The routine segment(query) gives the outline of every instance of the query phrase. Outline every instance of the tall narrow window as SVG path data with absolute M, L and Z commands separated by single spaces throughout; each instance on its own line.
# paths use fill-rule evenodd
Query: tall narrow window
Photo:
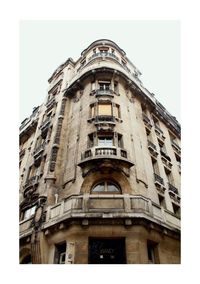
M 98 146 L 103 147 L 112 147 L 113 145 L 113 137 L 109 137 L 105 136 L 106 137 L 101 136 L 103 137 L 98 137 Z
M 102 90 L 109 90 L 110 88 L 110 82 L 99 82 L 99 89 Z
M 123 148 L 123 142 L 122 135 L 118 134 L 118 138 L 117 136 L 118 140 L 118 147 Z
M 113 104 L 113 116 L 114 116 L 118 118 L 120 118 L 120 109 L 119 105 L 115 104 Z
M 30 218 L 35 214 L 36 206 L 36 205 L 24 211 L 24 219 L 26 219 Z
M 119 93 L 119 89 L 118 82 L 116 81 L 114 81 L 114 91 L 117 95 Z
M 174 181 L 171 171 L 170 171 L 165 168 L 165 171 L 169 184 L 174 185 Z
M 92 148 L 94 145 L 94 140 L 93 133 L 92 133 L 88 135 L 88 148 Z
M 159 171 L 158 164 L 156 160 L 152 159 L 152 163 L 154 174 L 155 174 L 159 175 Z
M 111 117 L 112 113 L 112 108 L 111 104 L 98 104 L 98 115 L 110 115 Z
M 148 259 L 148 263 L 151 264 L 155 264 L 159 263 L 158 254 L 158 244 L 152 241 L 149 241 L 148 239 L 147 243 L 147 247 Z
M 55 245 L 55 249 L 54 262 L 56 264 L 65 264 L 66 252 L 66 242 L 63 243 Z
M 159 202 L 161 207 L 166 208 L 166 205 L 164 196 L 161 196 L 159 193 L 158 196 Z
M 180 217 L 180 206 L 177 205 L 172 202 L 172 205 L 174 213 L 177 217 Z
M 152 118 L 155 126 L 159 127 L 159 121 L 154 115 Z

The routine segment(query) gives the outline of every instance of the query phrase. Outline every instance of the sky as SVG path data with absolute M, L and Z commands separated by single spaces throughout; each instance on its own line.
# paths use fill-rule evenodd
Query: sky
M 179 21 L 131 21 L 122 20 L 118 21 L 113 20 L 107 21 L 103 20 L 99 21 L 60 21 L 34 21 L 20 21 L 20 122 L 31 115 L 33 108 L 42 104 L 46 98 L 48 85 L 48 80 L 57 67 L 66 61 L 70 56 L 75 62 L 80 56 L 82 51 L 90 45 L 93 41 L 104 38 L 112 40 L 122 48 L 131 62 L 142 72 L 141 79 L 145 87 L 151 92 L 155 94 L 155 96 L 165 107 L 180 123 L 180 25 Z

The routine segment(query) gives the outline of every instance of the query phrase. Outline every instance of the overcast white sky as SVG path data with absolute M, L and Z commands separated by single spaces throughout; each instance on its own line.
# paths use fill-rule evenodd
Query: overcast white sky
M 81 53 L 89 44 L 98 39 L 106 38 L 114 41 L 125 51 L 127 56 L 132 62 L 142 73 L 141 79 L 144 85 L 149 91 L 154 93 L 157 99 L 165 106 L 168 111 L 180 121 L 180 25 L 178 21 L 116 21 L 112 20 L 110 21 L 21 21 L 20 26 L 20 122 L 31 114 L 33 107 L 37 106 L 43 103 L 47 93 L 48 82 L 47 81 L 57 67 L 71 57 L 76 61 L 80 57 Z

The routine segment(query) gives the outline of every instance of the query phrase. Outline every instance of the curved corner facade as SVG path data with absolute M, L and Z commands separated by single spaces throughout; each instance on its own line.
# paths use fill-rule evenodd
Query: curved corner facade
M 140 79 L 141 72 L 130 62 L 123 50 L 116 43 L 103 39 L 94 42 L 81 53 L 81 57 L 75 62 L 70 58 L 55 71 L 49 80 L 49 91 L 44 104 L 34 110 L 30 118 L 24 120 L 20 128 L 20 263 L 40 263 L 50 264 L 54 263 L 77 264 L 121 264 L 180 263 L 180 163 L 181 159 L 180 136 L 180 125 L 143 85 Z

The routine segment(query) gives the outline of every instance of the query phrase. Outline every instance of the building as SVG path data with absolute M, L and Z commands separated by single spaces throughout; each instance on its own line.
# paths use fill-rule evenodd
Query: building
M 45 103 L 34 109 L 32 115 L 23 121 L 20 128 L 20 263 L 40 263 L 50 264 L 55 263 L 78 264 L 117 264 L 180 263 L 180 152 L 180 124 L 165 108 L 143 85 L 140 79 L 141 72 L 130 62 L 123 50 L 111 40 L 102 39 L 94 42 L 81 53 L 81 57 L 75 62 L 70 57 L 65 63 L 58 67 L 49 80 L 49 90 Z

